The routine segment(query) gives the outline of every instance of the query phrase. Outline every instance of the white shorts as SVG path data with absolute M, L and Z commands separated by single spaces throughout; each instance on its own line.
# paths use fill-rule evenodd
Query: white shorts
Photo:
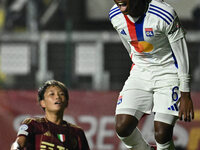
M 179 86 L 179 82 L 177 78 L 173 78 L 165 80 L 146 80 L 134 77 L 129 77 L 120 93 L 117 104 L 116 109 L 116 114 L 125 114 L 134 115 L 135 110 L 138 110 L 144 113 L 151 114 L 151 112 L 154 112 L 171 115 L 178 116 L 179 106 L 178 102 L 180 95 Z

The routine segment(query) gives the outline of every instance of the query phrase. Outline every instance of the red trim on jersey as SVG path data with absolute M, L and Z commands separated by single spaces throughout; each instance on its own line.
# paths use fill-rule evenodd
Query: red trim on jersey
M 133 54 L 133 52 L 130 57 L 131 57 L 131 61 L 132 60 Z
M 129 33 L 129 34 L 131 38 L 131 45 L 134 46 L 134 47 L 137 52 L 141 52 L 139 49 L 138 45 L 138 41 L 137 37 L 135 24 L 132 22 L 130 20 L 127 16 L 128 15 L 124 15 L 124 16 L 126 20 Z M 132 69 L 135 64 L 133 63 L 131 67 L 131 71 Z M 132 60 L 133 54 L 133 52 L 130 57 L 131 57 L 131 61 Z
M 131 67 L 131 71 L 133 68 L 133 66 L 136 64 L 133 63 Z
M 141 51 L 138 45 L 138 41 L 137 37 L 135 24 L 131 21 L 130 20 L 127 16 L 128 15 L 124 15 L 124 16 L 126 20 L 129 33 L 129 34 L 131 38 L 131 45 L 134 46 L 135 50 L 140 53 L 141 53 Z
M 124 15 L 124 16 L 126 20 L 129 32 L 130 36 L 132 41 L 137 41 L 137 38 L 135 24 L 132 22 L 131 22 L 127 16 L 128 15 Z

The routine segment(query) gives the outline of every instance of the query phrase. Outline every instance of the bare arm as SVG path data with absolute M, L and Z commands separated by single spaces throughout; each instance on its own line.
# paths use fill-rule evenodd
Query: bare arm
M 17 138 L 13 144 L 12 145 L 10 150 L 23 150 L 24 146 L 25 148 L 26 142 L 26 137 L 24 136 L 21 136 L 17 137 Z

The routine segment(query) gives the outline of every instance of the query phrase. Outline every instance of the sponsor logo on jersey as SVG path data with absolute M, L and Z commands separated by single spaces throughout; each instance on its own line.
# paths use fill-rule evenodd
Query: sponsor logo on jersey
M 135 50 L 139 53 L 148 53 L 152 51 L 153 49 L 153 45 L 152 44 L 145 41 L 132 41 L 130 42 L 133 47 L 134 45 Z
M 120 32 L 122 35 L 127 35 L 124 29 Z
M 174 104 L 169 107 L 168 106 L 168 110 L 177 111 L 179 110 L 176 102 L 175 104 Z
M 145 28 L 145 33 L 147 37 L 151 37 L 154 36 L 154 33 L 152 28 Z
M 121 104 L 122 102 L 122 96 L 119 96 L 118 98 L 117 105 Z
M 28 126 L 26 124 L 22 124 L 19 129 L 20 131 L 24 131 L 28 129 Z
M 46 136 L 52 136 L 51 132 L 49 131 L 48 131 L 43 134 Z

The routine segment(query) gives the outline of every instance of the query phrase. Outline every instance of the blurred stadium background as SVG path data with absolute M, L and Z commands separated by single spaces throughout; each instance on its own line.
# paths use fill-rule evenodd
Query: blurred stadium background
M 0 141 L 1 149 L 8 149 L 15 138 L 17 130 L 21 121 L 26 117 L 31 116 L 39 116 L 43 114 L 36 102 L 37 90 L 38 86 L 45 81 L 49 79 L 55 79 L 63 82 L 69 87 L 70 93 L 70 104 L 65 116 L 66 119 L 83 127 L 87 135 L 90 146 L 92 150 L 123 150 L 124 148 L 117 138 L 113 129 L 115 104 L 120 90 L 129 74 L 131 63 L 128 55 L 117 34 L 109 21 L 108 13 L 113 4 L 113 0 L 20 0 L 1 0 L 0 3 L 0 118 L 1 122 L 0 127 Z M 192 124 L 179 122 L 175 129 L 175 144 L 179 149 L 196 150 L 200 150 L 200 104 L 199 100 L 200 92 L 200 4 L 199 0 L 166 0 L 176 9 L 182 23 L 187 33 L 186 35 L 188 43 L 192 80 L 192 96 L 194 100 L 196 117 Z M 147 139 L 150 143 L 154 143 L 152 120 L 152 116 L 147 116 L 139 126 Z

